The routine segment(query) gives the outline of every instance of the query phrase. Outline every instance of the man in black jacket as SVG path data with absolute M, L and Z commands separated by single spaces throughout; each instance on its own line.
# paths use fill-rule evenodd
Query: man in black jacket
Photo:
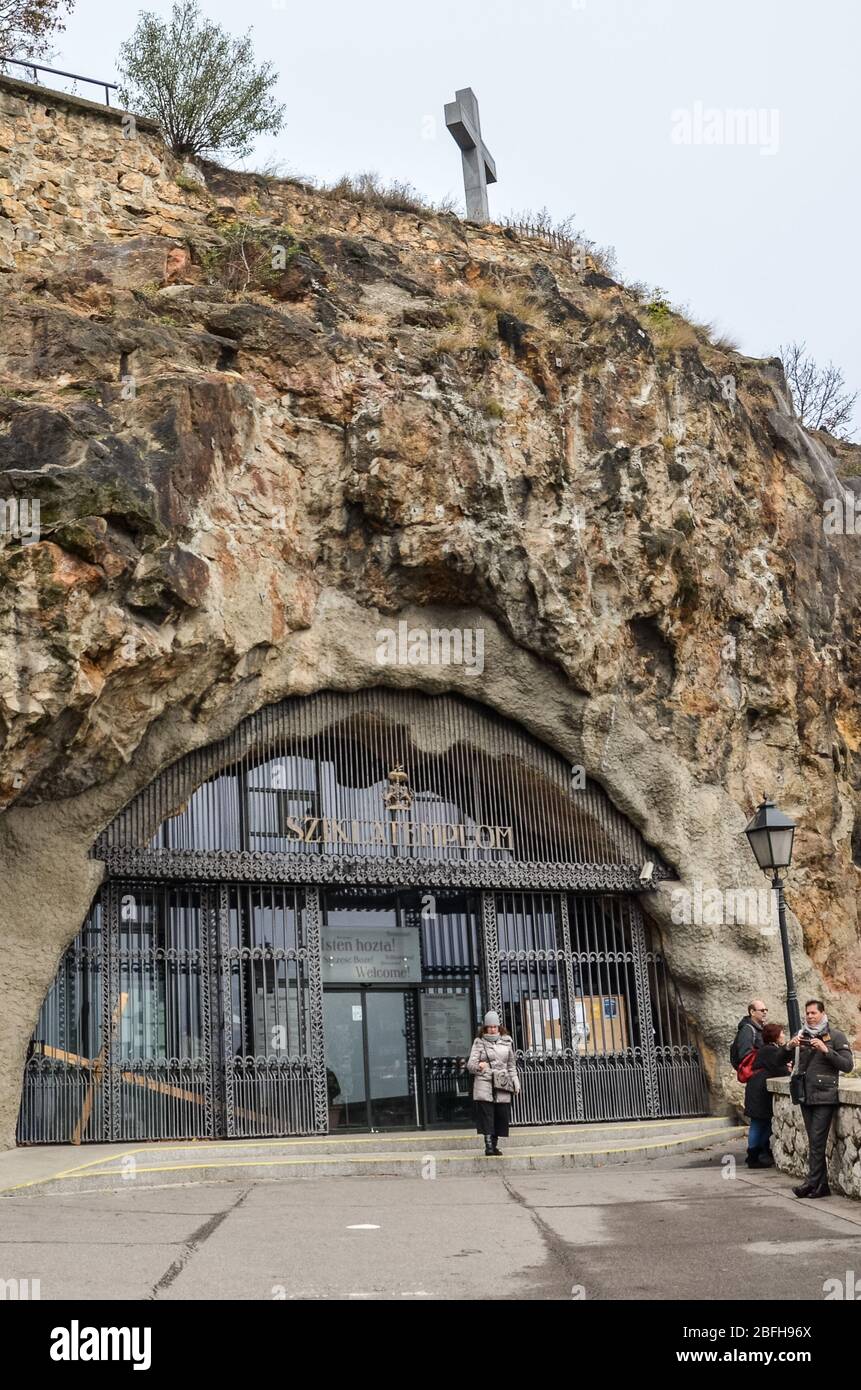
M 768 1009 L 762 1000 L 755 999 L 748 1006 L 748 1014 L 738 1022 L 737 1032 L 730 1051 L 731 1064 L 737 1069 L 744 1057 L 752 1050 L 758 1050 L 762 1043 L 762 1027 L 768 1019 Z
M 799 1049 L 796 1072 L 804 1077 L 804 1098 L 801 1108 L 809 1143 L 809 1164 L 807 1180 L 793 1191 L 797 1197 L 816 1198 L 831 1195 L 827 1180 L 826 1150 L 828 1138 L 838 1104 L 839 1073 L 850 1073 L 853 1067 L 853 1055 L 846 1036 L 838 1030 L 831 1029 L 822 1000 L 809 1000 L 805 1006 L 806 1023 L 787 1046 Z

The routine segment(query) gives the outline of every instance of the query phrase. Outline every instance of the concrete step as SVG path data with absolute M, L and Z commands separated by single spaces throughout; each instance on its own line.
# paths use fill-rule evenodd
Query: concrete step
M 502 1144 L 504 1155 L 500 1160 L 484 1157 L 481 1138 L 471 1131 L 357 1135 L 343 1138 L 210 1141 L 122 1148 L 89 1146 L 85 1163 L 83 1150 L 57 1149 L 55 1166 L 41 1153 L 39 1177 L 4 1187 L 1 1196 L 26 1196 L 99 1190 L 121 1190 L 128 1184 L 158 1186 L 190 1183 L 342 1176 L 433 1177 L 507 1171 L 538 1171 L 621 1163 L 737 1141 L 746 1130 L 725 1116 L 607 1125 L 554 1126 L 517 1129 Z
M 473 1125 L 455 1129 L 394 1132 L 333 1133 L 326 1136 L 273 1139 L 239 1139 L 212 1141 L 169 1142 L 145 1146 L 148 1152 L 163 1156 L 169 1153 L 197 1154 L 203 1147 L 210 1156 L 236 1158 L 238 1149 L 265 1148 L 269 1157 L 288 1157 L 359 1156 L 382 1152 L 388 1153 L 471 1152 L 479 1141 Z M 573 1145 L 602 1146 L 606 1143 L 630 1142 L 638 1138 L 657 1138 L 668 1133 L 679 1133 L 688 1128 L 699 1131 L 706 1127 L 722 1128 L 733 1123 L 728 1117 L 695 1117 L 647 1121 L 515 1127 L 506 1142 L 507 1147 L 532 1151 L 536 1146 L 552 1148 Z

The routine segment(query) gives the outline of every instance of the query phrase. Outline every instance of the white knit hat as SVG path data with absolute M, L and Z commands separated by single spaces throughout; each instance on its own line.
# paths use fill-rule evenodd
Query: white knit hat
M 499 1027 L 500 1025 L 500 1019 L 499 1014 L 495 1011 L 491 1010 L 485 1014 L 483 1022 L 486 1027 L 494 1026 Z

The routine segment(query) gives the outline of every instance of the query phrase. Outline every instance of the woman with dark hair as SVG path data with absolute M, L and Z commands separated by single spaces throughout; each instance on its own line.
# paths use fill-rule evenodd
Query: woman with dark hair
M 774 1163 L 770 1150 L 770 1140 L 773 1110 L 773 1097 L 767 1086 L 769 1077 L 786 1076 L 794 1051 L 785 1045 L 786 1037 L 783 1025 L 776 1023 L 765 1023 L 762 1029 L 762 1044 L 756 1052 L 755 1068 L 751 1077 L 746 1084 L 744 1112 L 750 1119 L 746 1165 L 753 1168 L 773 1167 Z
M 485 1156 L 502 1156 L 497 1143 L 498 1137 L 508 1137 L 511 1099 L 520 1091 L 520 1082 L 517 1074 L 514 1044 L 509 1033 L 501 1028 L 499 1013 L 492 1010 L 485 1014 L 483 1024 L 473 1044 L 467 1064 L 468 1071 L 474 1076 L 473 1094 L 477 1132 L 485 1137 Z

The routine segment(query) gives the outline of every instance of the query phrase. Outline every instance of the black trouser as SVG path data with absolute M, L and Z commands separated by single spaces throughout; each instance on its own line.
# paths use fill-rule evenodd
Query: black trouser
M 830 1130 L 837 1109 L 837 1105 L 825 1104 L 802 1105 L 801 1109 L 809 1144 L 809 1162 L 807 1184 L 815 1191 L 827 1185 L 826 1149 Z
M 510 1103 L 481 1100 L 474 1101 L 477 1132 L 486 1136 L 509 1137 L 509 1125 Z

